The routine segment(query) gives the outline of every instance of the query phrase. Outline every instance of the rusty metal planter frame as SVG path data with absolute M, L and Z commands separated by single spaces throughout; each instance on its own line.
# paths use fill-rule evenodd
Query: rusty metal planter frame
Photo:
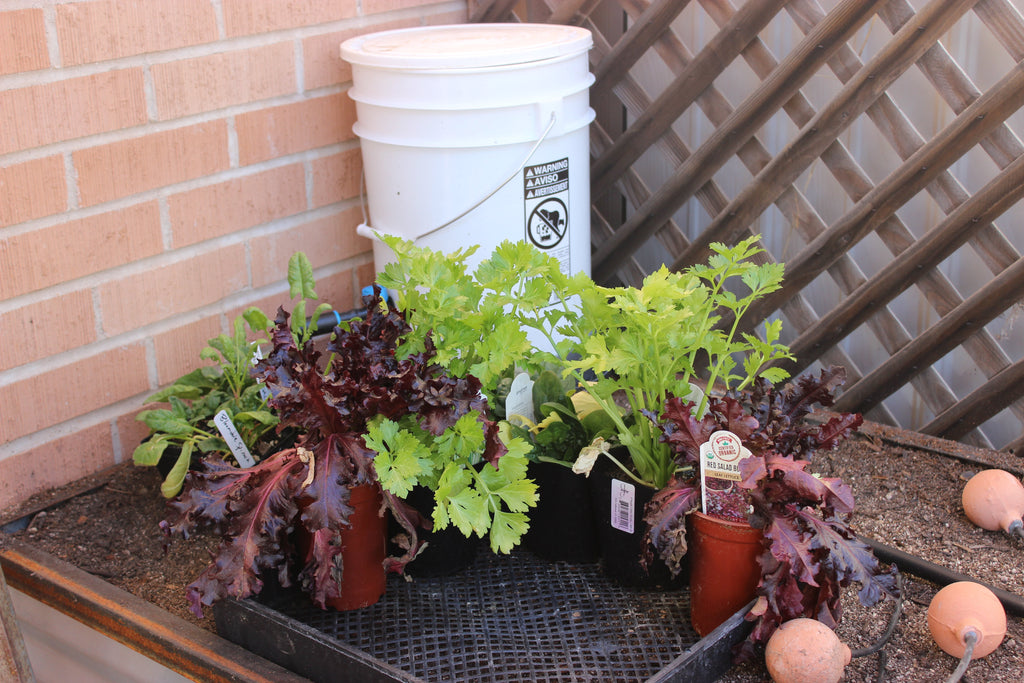
M 21 543 L 11 542 L 0 554 L 0 564 L 9 586 L 71 617 L 85 625 L 193 680 L 215 683 L 303 683 L 307 680 L 260 657 L 211 632 L 183 620 L 142 599 L 128 593 L 49 554 Z

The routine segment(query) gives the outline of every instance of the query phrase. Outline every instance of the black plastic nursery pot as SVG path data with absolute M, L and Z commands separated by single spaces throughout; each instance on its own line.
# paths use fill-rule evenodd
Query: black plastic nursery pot
M 612 579 L 622 585 L 662 590 L 676 588 L 685 584 L 688 578 L 688 561 L 684 560 L 683 572 L 673 577 L 667 566 L 654 555 L 649 563 L 642 560 L 647 540 L 648 525 L 644 520 L 645 508 L 657 491 L 653 488 L 634 482 L 605 458 L 599 458 L 589 477 L 594 517 L 600 544 L 602 569 Z
M 392 574 L 382 600 L 364 609 L 343 612 L 323 611 L 313 607 L 301 591 L 289 590 L 244 601 L 226 600 L 213 605 L 218 634 L 283 667 L 315 681 L 357 680 L 362 681 L 666 681 L 711 683 L 732 667 L 731 647 L 745 637 L 751 625 L 743 620 L 744 609 L 703 639 L 691 627 L 688 589 L 650 591 L 622 586 L 605 575 L 598 565 L 546 561 L 523 549 L 499 556 L 482 547 L 470 568 L 442 577 L 406 579 Z
M 481 542 L 478 536 L 473 535 L 466 537 L 453 524 L 444 529 L 427 531 L 419 530 L 417 535 L 426 543 L 415 559 L 406 566 L 405 572 L 412 577 L 435 577 L 449 575 L 469 567 L 473 562 Z M 426 519 L 430 521 L 435 503 L 433 491 L 423 486 L 415 486 L 404 500 Z M 402 531 L 399 523 L 392 518 L 388 522 L 388 537 L 393 538 Z M 399 547 L 392 547 L 390 553 L 401 554 Z
M 571 468 L 561 464 L 548 462 L 529 462 L 528 476 L 535 481 L 538 487 L 539 500 L 530 513 L 531 525 L 523 540 L 524 547 L 540 557 L 552 561 L 563 561 L 577 563 L 595 563 L 601 555 L 597 529 L 595 522 L 589 484 L 586 477 L 574 473 Z

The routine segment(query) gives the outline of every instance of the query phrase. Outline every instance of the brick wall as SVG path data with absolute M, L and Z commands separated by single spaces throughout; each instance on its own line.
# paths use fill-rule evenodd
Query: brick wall
M 358 235 L 360 154 L 351 130 L 355 110 L 346 94 L 352 73 L 339 58 L 338 44 L 352 35 L 390 28 L 466 21 L 466 2 L 427 0 L 6 0 L 0 7 L 0 510 L 34 493 L 128 459 L 146 429 L 133 419 L 146 395 L 199 364 L 198 351 L 240 311 L 255 303 L 271 314 L 287 298 L 286 263 L 295 249 L 307 252 L 316 270 L 319 294 L 342 311 L 358 305 L 357 291 L 374 278 L 370 244 Z

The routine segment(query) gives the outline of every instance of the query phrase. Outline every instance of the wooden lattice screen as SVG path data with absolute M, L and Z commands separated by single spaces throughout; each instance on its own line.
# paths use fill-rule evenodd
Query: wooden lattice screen
M 770 257 L 786 262 L 786 286 L 751 313 L 751 322 L 782 315 L 799 372 L 819 363 L 845 365 L 850 376 L 837 407 L 864 412 L 877 421 L 897 423 L 884 401 L 901 391 L 925 408 L 919 424 L 901 424 L 922 432 L 992 447 L 992 441 L 979 427 L 998 414 L 1013 425 L 996 446 L 1012 450 L 1024 446 L 1024 354 L 1007 335 L 1024 294 L 1024 230 L 1012 216 L 1024 192 L 1024 147 L 1012 128 L 1024 99 L 1024 21 L 1010 0 L 790 0 L 482 0 L 471 4 L 471 20 L 548 22 L 581 25 L 593 32 L 591 103 L 599 115 L 591 133 L 593 276 L 600 282 L 638 284 L 653 262 L 679 268 L 705 259 L 712 241 L 732 242 L 761 231 Z M 1006 67 L 991 83 L 980 84 L 943 46 L 966 20 L 974 21 Z M 930 132 L 901 108 L 899 97 L 911 72 L 931 89 L 946 121 Z M 935 366 L 951 353 L 976 379 L 959 396 Z M 929 324 L 913 324 L 895 303 L 908 295 L 918 297 L 928 310 Z M 968 266 L 975 286 L 952 281 L 943 264 L 955 256 Z M 667 75 L 653 85 L 634 75 L 641 60 L 653 61 Z M 990 172 L 956 176 L 968 155 L 983 155 Z M 753 85 L 736 94 L 729 76 L 741 67 L 754 75 Z M 640 169 L 652 159 L 671 169 L 656 185 Z M 830 176 L 832 191 L 806 192 L 815 174 Z M 782 52 L 769 47 L 781 27 L 795 35 Z M 926 205 L 927 222 L 901 218 L 911 204 Z M 677 28 L 688 14 L 712 29 L 695 32 Z M 854 122 L 870 131 L 858 137 L 859 153 L 851 149 Z M 883 250 L 861 254 L 859 245 L 869 238 Z M 765 131 L 781 118 L 786 138 Z M 698 117 L 706 133 L 688 137 L 678 130 L 698 128 Z M 836 84 L 823 98 L 819 80 Z M 823 307 L 818 291 L 836 292 Z M 857 353 L 866 344 L 874 354 Z

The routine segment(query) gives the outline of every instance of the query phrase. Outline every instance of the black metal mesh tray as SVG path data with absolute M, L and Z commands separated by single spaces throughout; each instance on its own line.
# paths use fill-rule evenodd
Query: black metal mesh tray
M 472 567 L 447 577 L 406 579 L 390 576 L 386 593 L 374 606 L 346 612 L 323 611 L 313 606 L 307 595 L 297 591 L 266 591 L 259 604 L 251 601 L 220 603 L 215 611 L 218 630 L 224 636 L 315 681 L 337 681 L 346 672 L 360 680 L 452 681 L 536 681 L 540 682 L 583 681 L 713 680 L 729 667 L 728 646 L 743 636 L 741 620 L 701 641 L 689 623 L 689 595 L 687 590 L 651 591 L 621 587 L 604 576 L 597 565 L 572 565 L 541 560 L 525 550 L 497 556 L 483 549 Z

